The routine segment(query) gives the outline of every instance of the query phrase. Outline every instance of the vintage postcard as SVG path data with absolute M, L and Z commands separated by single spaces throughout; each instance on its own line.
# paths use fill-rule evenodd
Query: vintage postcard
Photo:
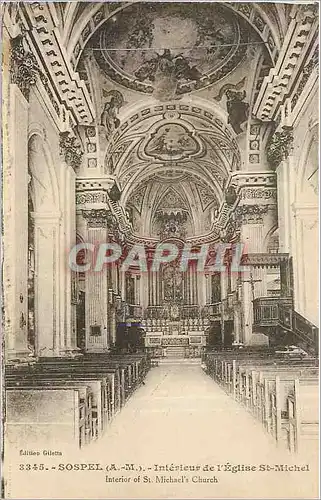
M 319 2 L 305 2 L 154 1 L 147 2 L 19 1 L 1 2 L 2 78 L 2 294 L 3 302 L 2 387 L 2 499 L 62 499 L 319 499 Z

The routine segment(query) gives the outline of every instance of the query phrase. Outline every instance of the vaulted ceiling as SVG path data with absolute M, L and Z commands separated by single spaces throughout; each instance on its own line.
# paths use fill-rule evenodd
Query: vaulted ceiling
M 77 9 L 61 7 L 61 17 L 66 21 L 64 34 L 68 51 L 74 66 L 85 81 L 96 110 L 96 119 L 99 129 L 101 156 L 106 175 L 114 175 L 122 191 L 121 203 L 131 210 L 135 232 L 151 237 L 162 237 L 165 226 L 178 220 L 188 236 L 204 234 L 210 231 L 217 211 L 224 197 L 224 188 L 230 174 L 240 169 L 242 164 L 242 144 L 240 140 L 264 71 L 272 66 L 277 57 L 283 36 L 288 12 L 278 6 L 269 4 L 207 3 L 137 3 L 79 4 Z M 229 109 L 229 101 L 236 97 L 239 103 L 239 123 L 233 122 Z M 68 28 L 67 20 L 76 20 L 72 29 Z

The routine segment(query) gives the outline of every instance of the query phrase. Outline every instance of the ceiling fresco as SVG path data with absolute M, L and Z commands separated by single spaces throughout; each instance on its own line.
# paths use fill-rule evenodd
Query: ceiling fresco
M 183 94 L 206 87 L 219 80 L 235 69 L 245 56 L 249 32 L 242 20 L 229 9 L 217 4 L 201 3 L 188 4 L 184 3 L 138 3 L 130 6 L 111 17 L 102 25 L 91 41 L 96 59 L 106 75 L 119 84 L 133 90 L 153 95 L 161 101 L 170 100 Z
M 250 4 L 206 2 L 181 3 L 167 2 L 134 2 L 108 12 L 101 8 L 100 23 L 90 22 L 91 33 L 83 37 L 83 51 L 77 64 L 80 72 L 95 103 L 103 173 L 116 178 L 121 190 L 121 202 L 132 214 L 135 235 L 152 238 L 161 237 L 179 227 L 187 237 L 205 234 L 211 230 L 224 197 L 225 189 L 230 175 L 241 169 L 243 160 L 244 136 L 251 113 L 255 83 L 248 77 L 251 64 L 258 75 L 272 64 L 268 53 L 270 30 L 260 9 Z M 174 207 L 169 207 L 174 191 L 178 201 Z M 183 209 L 185 220 L 178 220 L 177 215 Z
M 193 137 L 193 133 L 181 124 L 175 123 L 167 123 L 159 125 L 151 135 L 146 144 L 144 150 L 145 155 L 152 158 L 160 160 L 182 160 L 198 154 L 201 150 L 201 144 Z

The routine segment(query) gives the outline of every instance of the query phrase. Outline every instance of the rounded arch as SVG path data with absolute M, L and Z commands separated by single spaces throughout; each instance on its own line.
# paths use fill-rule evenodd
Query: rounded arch
M 29 135 L 28 146 L 28 165 L 34 209 L 37 212 L 53 213 L 55 214 L 59 213 L 60 204 L 58 182 L 54 166 L 54 164 L 50 148 L 43 135 L 43 133 L 39 133 L 39 131 L 32 130 Z
M 319 160 L 318 145 L 319 123 L 315 121 L 309 128 L 305 135 L 302 151 L 299 160 L 296 179 L 295 192 L 295 203 L 299 206 L 313 206 L 318 207 L 318 178 Z
M 268 253 L 278 253 L 279 249 L 279 229 L 277 225 L 274 225 L 268 232 L 265 237 L 263 245 L 264 250 Z
M 130 195 L 137 186 L 138 185 L 151 178 L 159 169 L 154 165 L 150 165 L 143 170 L 134 173 L 130 183 L 127 183 L 123 191 L 122 198 L 122 202 L 123 206 L 125 206 Z M 198 171 L 194 168 L 188 165 L 180 168 L 181 173 L 189 174 L 214 188 L 219 201 L 221 202 L 223 199 L 223 192 L 221 188 L 214 177 L 207 172 L 204 172 L 199 169 Z M 171 167 L 163 167 L 162 171 L 170 170 Z
M 296 175 L 293 210 L 294 220 L 294 243 L 293 247 L 294 291 L 295 307 L 302 315 L 314 323 L 318 324 L 319 313 L 318 292 L 318 277 L 315 271 L 318 267 L 319 263 L 319 224 L 318 195 L 317 191 L 318 185 L 318 123 L 314 123 L 309 128 L 305 135 L 301 154 L 299 160 Z
M 173 194 L 177 199 L 181 201 L 179 208 L 185 207 L 185 211 L 188 215 L 188 219 L 192 226 L 192 230 L 193 234 L 198 228 L 198 220 L 195 213 L 190 203 L 191 194 L 184 182 L 177 186 L 172 186 L 164 185 L 160 186 L 156 184 L 155 186 L 151 185 L 148 198 L 150 207 L 150 209 L 143 203 L 143 209 L 145 213 L 144 222 L 144 229 L 147 234 L 152 235 L 152 229 L 156 216 L 157 210 L 159 210 L 169 194 Z

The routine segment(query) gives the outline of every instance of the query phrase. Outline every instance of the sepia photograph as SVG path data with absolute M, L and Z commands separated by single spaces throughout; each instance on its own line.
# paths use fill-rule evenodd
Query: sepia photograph
M 1 457 L 2 463 L 1 498 L 21 500 L 319 499 L 319 2 L 307 1 L 93 1 L 25 1 L 1 2 L 2 236 L 1 259 L 2 285 Z

